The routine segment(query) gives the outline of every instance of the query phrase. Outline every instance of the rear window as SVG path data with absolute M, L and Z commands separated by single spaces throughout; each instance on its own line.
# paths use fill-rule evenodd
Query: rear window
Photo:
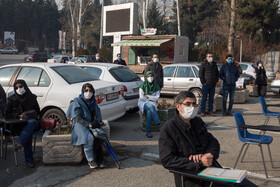
M 83 82 L 98 80 L 98 79 L 91 75 L 89 73 L 82 69 L 76 66 L 59 66 L 55 67 L 51 67 L 54 71 L 58 73 L 62 78 L 70 84 L 78 83 Z
M 114 69 L 110 69 L 109 71 L 111 74 L 117 81 L 122 82 L 128 82 L 137 81 L 141 80 L 139 76 L 131 70 L 128 68 L 112 68 Z

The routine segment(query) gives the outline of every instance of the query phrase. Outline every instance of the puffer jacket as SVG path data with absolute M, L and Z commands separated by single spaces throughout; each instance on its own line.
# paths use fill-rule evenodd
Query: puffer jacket
M 203 86 L 205 84 L 212 86 L 215 86 L 216 84 L 219 80 L 219 73 L 218 68 L 216 64 L 217 63 L 213 61 L 211 65 L 206 59 L 200 66 L 199 69 L 199 74 L 200 80 Z

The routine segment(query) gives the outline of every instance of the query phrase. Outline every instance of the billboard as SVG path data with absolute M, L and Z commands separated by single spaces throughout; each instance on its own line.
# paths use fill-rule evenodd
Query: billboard
M 15 44 L 15 32 L 9 31 L 5 31 L 4 34 L 4 44 L 13 45 Z
M 137 34 L 138 9 L 137 4 L 133 3 L 127 3 L 123 4 L 113 5 L 108 6 L 104 6 L 103 17 L 103 36 L 125 35 L 136 34 Z

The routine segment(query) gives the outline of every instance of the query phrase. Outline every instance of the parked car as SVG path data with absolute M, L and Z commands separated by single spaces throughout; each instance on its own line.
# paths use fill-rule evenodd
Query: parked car
M 69 61 L 67 61 L 67 64 L 78 64 L 85 63 L 85 60 L 87 59 L 80 57 L 75 57 L 77 58 L 73 58 Z
M 273 79 L 277 76 L 276 75 L 274 72 L 270 71 L 267 71 L 266 69 L 266 75 L 268 79 Z M 256 64 L 252 64 L 252 65 L 256 70 L 257 66 Z
M 80 64 L 78 65 L 93 75 L 102 80 L 119 83 L 123 84 L 124 98 L 127 102 L 126 109 L 127 111 L 136 110 L 138 109 L 138 104 L 137 106 L 139 95 L 139 85 L 143 82 L 138 75 L 128 68 L 128 67 L 120 65 L 108 63 L 83 63 L 85 64 Z
M 72 58 L 73 57 L 62 55 L 57 55 L 59 56 L 55 56 L 52 58 L 47 60 L 48 63 L 66 63 L 66 62 L 71 60 Z
M 280 95 L 280 79 L 276 79 L 272 81 L 270 85 L 270 87 L 272 91 L 275 95 Z
M 85 63 L 90 63 L 94 62 L 96 58 L 95 57 L 94 55 L 80 55 L 79 58 L 85 58 Z M 104 62 L 106 62 L 106 60 L 101 57 L 100 60 Z
M 100 107 L 103 119 L 111 121 L 122 117 L 125 113 L 126 102 L 123 97 L 122 85 L 115 83 L 100 80 L 90 74 L 86 71 L 79 67 L 74 65 L 51 63 L 23 63 L 19 64 L 7 65 L 0 67 L 0 83 L 9 97 L 13 92 L 13 85 L 16 79 L 21 79 L 25 80 L 31 91 L 36 95 L 41 111 L 40 116 L 46 118 L 54 118 L 60 123 L 64 124 L 66 119 L 65 114 L 68 108 L 70 101 L 77 97 L 81 92 L 82 85 L 86 83 L 91 83 L 95 89 L 95 97 L 97 102 Z
M 39 53 L 30 54 L 25 56 L 24 61 L 25 62 L 47 62 L 47 60 L 52 58 L 53 56 L 47 53 L 43 52 L 37 52 Z
M 0 54 L 18 54 L 18 49 L 16 49 L 12 47 L 7 47 L 3 49 L 0 49 Z
M 161 94 L 165 94 L 176 95 L 181 91 L 188 91 L 188 90 L 194 93 L 197 97 L 201 97 L 202 95 L 202 85 L 200 81 L 199 74 L 199 64 L 195 63 L 179 63 L 177 64 L 173 64 L 165 66 L 164 66 L 163 70 L 164 80 L 164 85 L 161 91 Z

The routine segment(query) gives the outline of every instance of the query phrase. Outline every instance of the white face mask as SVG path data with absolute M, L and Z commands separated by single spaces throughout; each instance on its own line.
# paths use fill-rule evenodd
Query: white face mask
M 207 59 L 209 63 L 212 63 L 213 61 L 213 57 L 210 57 Z
M 198 107 L 184 107 L 184 112 L 181 114 L 183 118 L 185 118 L 187 120 L 193 119 L 197 114 L 198 110 Z
M 92 92 L 84 92 L 84 96 L 86 100 L 87 99 L 88 100 L 92 98 L 93 94 Z
M 259 67 L 262 67 L 262 64 L 259 64 Z
M 156 63 L 160 61 L 159 60 L 158 58 L 154 58 L 153 61 L 154 62 Z
M 22 95 L 26 92 L 25 89 L 26 88 L 19 88 L 16 90 L 17 94 Z
M 149 83 L 152 83 L 153 81 L 153 77 L 148 77 L 147 79 Z
M 96 60 L 100 60 L 100 57 L 96 57 Z

